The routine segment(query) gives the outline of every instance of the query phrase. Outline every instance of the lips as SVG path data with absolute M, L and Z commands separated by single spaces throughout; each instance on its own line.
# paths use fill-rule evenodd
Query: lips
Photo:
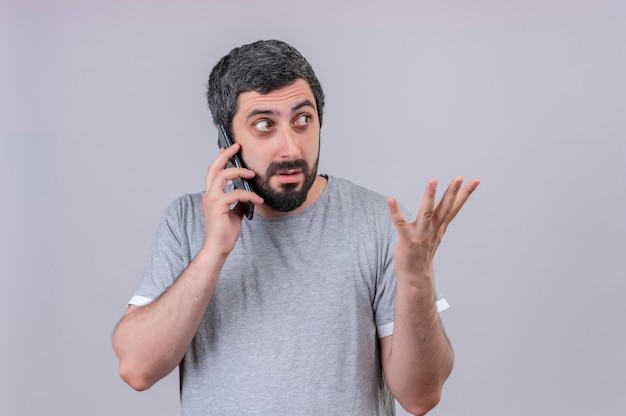
M 266 178 L 275 178 L 275 180 L 284 185 L 296 185 L 304 180 L 306 173 L 309 169 L 307 162 L 303 159 L 295 159 L 297 160 L 274 162 L 270 163 L 266 171 Z
M 302 171 L 297 169 L 291 169 L 289 170 L 284 170 L 276 172 L 275 176 L 282 182 L 287 183 L 291 183 L 299 181 L 301 177 Z
M 276 174 L 279 175 L 292 175 L 301 173 L 301 170 L 293 169 L 289 170 L 286 170 L 277 172 Z

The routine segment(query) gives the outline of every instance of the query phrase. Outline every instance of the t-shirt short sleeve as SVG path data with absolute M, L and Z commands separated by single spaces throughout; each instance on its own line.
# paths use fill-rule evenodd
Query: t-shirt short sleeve
M 195 198 L 191 195 L 186 195 L 174 201 L 163 213 L 153 241 L 151 253 L 141 281 L 129 303 L 134 305 L 143 306 L 155 300 L 167 290 L 188 265 L 192 254 L 189 245 L 188 236 L 183 235 L 186 231 L 182 223 L 182 217 L 191 214 Z
M 380 272 L 374 301 L 375 321 L 378 337 L 382 338 L 393 334 L 394 326 L 395 300 L 397 285 L 397 279 L 394 272 L 393 259 L 393 254 L 397 241 L 397 234 L 394 229 L 393 233 L 388 243 L 382 252 L 385 256 L 381 259 L 382 269 Z M 449 305 L 445 298 L 436 290 L 434 302 L 439 313 L 449 308 Z M 412 218 L 411 214 L 405 209 L 402 210 L 406 218 Z

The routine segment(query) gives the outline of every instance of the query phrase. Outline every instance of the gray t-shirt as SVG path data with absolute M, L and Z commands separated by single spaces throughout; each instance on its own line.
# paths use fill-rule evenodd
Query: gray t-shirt
M 203 320 L 180 366 L 182 415 L 381 415 L 382 375 L 377 337 L 390 335 L 393 330 L 395 283 L 392 258 L 396 234 L 388 213 L 385 197 L 341 179 L 331 177 L 319 199 L 303 212 L 281 218 L 265 218 L 257 215 L 252 221 L 244 220 L 240 237 L 224 266 Z M 201 193 L 180 197 L 165 211 L 154 241 L 152 255 L 141 283 L 130 303 L 141 305 L 159 297 L 185 269 L 204 243 L 204 224 Z

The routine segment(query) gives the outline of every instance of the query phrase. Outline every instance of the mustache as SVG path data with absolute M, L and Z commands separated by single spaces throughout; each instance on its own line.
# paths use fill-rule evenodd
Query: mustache
M 271 175 L 275 174 L 280 171 L 291 170 L 300 170 L 308 172 L 310 168 L 307 161 L 303 159 L 297 159 L 292 161 L 271 162 L 266 171 L 266 177 L 270 177 Z

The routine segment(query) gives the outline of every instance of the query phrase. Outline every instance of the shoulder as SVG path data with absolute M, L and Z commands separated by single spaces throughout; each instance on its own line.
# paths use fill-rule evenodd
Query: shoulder
M 353 218 L 355 225 L 360 224 L 359 226 L 369 228 L 373 227 L 379 230 L 391 230 L 395 233 L 395 228 L 391 220 L 387 202 L 389 197 L 360 185 L 355 184 L 348 180 L 330 176 L 329 181 L 330 187 L 329 191 L 328 202 L 332 207 L 333 211 L 341 212 L 344 215 Z M 412 218 L 411 212 L 400 203 L 400 208 L 406 218 Z
M 353 198 L 357 198 L 378 203 L 384 203 L 387 198 L 381 194 L 342 178 L 334 177 L 330 176 L 329 178 L 331 186 L 331 196 L 337 197 L 340 195 L 345 195 Z
M 192 219 L 198 216 L 198 214 L 202 215 L 202 193 L 191 193 L 182 195 L 172 201 L 163 212 L 163 219 L 170 220 L 177 220 L 184 223 L 186 219 Z
M 335 202 L 348 202 L 354 204 L 353 208 L 361 207 L 365 213 L 373 213 L 377 215 L 384 214 L 386 217 L 388 213 L 387 202 L 389 197 L 345 179 L 329 176 L 331 186 L 329 198 Z M 408 212 L 402 205 L 401 208 L 405 214 Z
M 329 188 L 328 202 L 333 211 L 342 213 L 345 218 L 351 218 L 355 225 L 362 227 L 366 225 L 385 228 L 391 226 L 387 205 L 387 197 L 379 193 L 342 178 L 330 177 L 329 180 L 330 190 Z

